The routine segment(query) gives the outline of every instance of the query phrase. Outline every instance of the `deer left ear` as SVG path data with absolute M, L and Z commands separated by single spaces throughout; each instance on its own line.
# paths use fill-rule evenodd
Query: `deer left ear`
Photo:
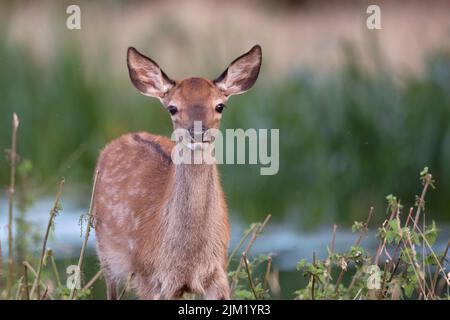
M 148 57 L 145 56 L 132 47 L 129 47 L 127 53 L 127 62 L 130 78 L 133 84 L 142 94 L 153 97 L 162 98 L 176 83 L 168 77 L 158 65 L 158 64 Z
M 251 50 L 234 60 L 229 66 L 214 82 L 226 96 L 229 96 L 243 93 L 251 88 L 257 80 L 262 60 L 262 53 L 260 45 L 255 45 Z

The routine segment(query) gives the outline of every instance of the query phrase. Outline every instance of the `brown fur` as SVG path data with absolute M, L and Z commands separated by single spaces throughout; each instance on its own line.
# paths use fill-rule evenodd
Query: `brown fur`
M 101 263 L 107 275 L 116 281 L 127 277 L 130 273 L 134 273 L 134 286 L 141 298 L 178 298 L 181 292 L 190 291 L 204 295 L 209 293 L 219 298 L 229 298 L 225 267 L 229 236 L 227 210 L 216 167 L 211 165 L 182 165 L 176 166 L 166 161 L 174 142 L 166 138 L 143 133 L 125 135 L 111 143 L 101 154 L 98 164 L 99 175 L 97 184 L 95 205 L 97 245 Z M 166 153 L 163 155 L 151 144 L 142 141 L 150 141 L 158 143 Z M 217 214 L 209 215 L 210 210 Z
M 181 297 L 184 292 L 192 292 L 213 299 L 230 299 L 226 268 L 229 239 L 229 229 L 227 208 L 216 165 L 200 164 L 172 164 L 171 153 L 174 143 L 167 138 L 141 132 L 126 134 L 110 143 L 102 152 L 97 163 L 98 177 L 94 200 L 94 208 L 97 251 L 107 284 L 108 299 L 117 299 L 117 283 L 132 274 L 132 285 L 141 299 L 171 299 Z M 224 90 L 232 87 L 233 95 L 249 88 L 256 79 L 260 63 L 260 47 L 255 47 L 243 58 L 244 64 L 231 65 L 233 78 L 222 75 L 225 83 L 219 84 L 203 78 L 191 78 L 176 82 L 169 79 L 155 62 L 132 49 L 128 50 L 128 64 L 132 83 L 144 94 L 159 98 L 165 107 L 176 105 L 178 111 L 172 118 L 174 128 L 191 128 L 194 121 L 202 121 L 206 128 L 219 128 L 221 116 L 214 106 L 225 102 L 229 96 Z M 240 88 L 240 83 L 245 83 L 245 87 Z

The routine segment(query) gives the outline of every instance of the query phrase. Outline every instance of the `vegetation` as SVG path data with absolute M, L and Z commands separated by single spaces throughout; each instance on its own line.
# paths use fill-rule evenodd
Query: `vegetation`
M 373 257 L 360 244 L 362 237 L 366 235 L 373 211 L 372 207 L 365 223 L 356 221 L 352 227 L 353 231 L 360 234 L 352 247 L 345 253 L 333 253 L 333 243 L 328 250 L 329 254 L 326 260 L 309 263 L 304 259 L 298 263 L 298 267 L 305 275 L 312 278 L 307 288 L 296 292 L 298 298 L 315 297 L 325 299 L 396 299 L 407 298 L 430 299 L 449 298 L 450 277 L 446 273 L 447 255 L 450 244 L 450 239 L 443 254 L 436 253 L 433 249 L 438 233 L 435 222 L 426 226 L 425 209 L 425 197 L 427 190 L 430 186 L 434 188 L 434 180 L 427 167 L 419 174 L 424 188 L 420 196 L 416 196 L 416 202 L 407 215 L 402 211 L 403 207 L 397 197 L 390 195 L 386 197 L 388 204 L 388 211 L 389 216 L 378 230 L 377 237 L 380 243 Z M 342 283 L 343 274 L 353 267 L 352 280 L 346 285 Z M 339 272 L 336 282 L 332 283 L 331 270 L 333 266 L 337 267 Z M 382 255 L 387 260 L 381 261 Z
M 223 128 L 280 128 L 280 172 L 274 176 L 260 176 L 258 165 L 221 166 L 223 180 L 231 211 L 240 212 L 247 223 L 264 219 L 264 212 L 277 212 L 273 220 L 296 219 L 298 226 L 305 229 L 321 226 L 329 221 L 348 224 L 359 218 L 360 212 L 365 211 L 368 203 L 376 207 L 383 206 L 382 198 L 374 196 L 390 190 L 401 198 L 414 193 L 414 186 L 408 182 L 411 172 L 418 172 L 426 163 L 440 179 L 439 192 L 430 196 L 429 204 L 435 211 L 436 220 L 449 222 L 450 213 L 446 196 L 450 191 L 450 86 L 450 54 L 446 51 L 437 51 L 429 55 L 422 74 L 394 74 L 384 58 L 378 57 L 376 47 L 372 50 L 375 66 L 372 71 L 358 62 L 364 59 L 347 43 L 342 47 L 348 59 L 342 66 L 321 75 L 306 68 L 293 70 L 289 77 L 272 84 L 263 66 L 260 82 L 245 95 L 232 98 L 224 115 Z M 119 77 L 111 71 L 106 61 L 91 70 L 84 64 L 80 48 L 69 38 L 67 43 L 63 40 L 55 47 L 52 67 L 40 65 L 29 53 L 27 49 L 9 41 L 0 41 L 0 55 L 6 63 L 0 64 L 0 90 L 2 115 L 0 119 L 0 146 L 9 146 L 10 113 L 16 112 L 21 119 L 22 127 L 18 142 L 18 151 L 24 159 L 30 159 L 33 165 L 28 171 L 26 185 L 34 197 L 48 193 L 58 182 L 58 177 L 64 175 L 69 186 L 81 191 L 83 199 L 87 199 L 95 160 L 106 143 L 126 132 L 146 130 L 158 134 L 169 135 L 171 128 L 170 120 L 158 101 L 139 95 L 130 83 L 126 73 L 122 72 Z M 8 170 L 0 170 L 0 182 L 8 185 Z M 0 168 L 7 163 L 0 158 Z M 259 199 L 252 203 L 246 199 Z M 234 183 L 239 176 L 239 185 Z
M 420 173 L 420 180 L 423 186 L 421 194 L 417 196 L 414 204 L 405 216 L 401 202 L 396 196 L 391 194 L 386 197 L 388 204 L 387 211 L 388 217 L 378 229 L 379 246 L 373 255 L 361 245 L 361 240 L 368 234 L 369 226 L 375 209 L 371 207 L 366 222 L 355 221 L 351 230 L 357 234 L 356 242 L 345 252 L 335 252 L 336 224 L 334 228 L 327 258 L 323 260 L 316 259 L 315 253 L 311 262 L 303 258 L 298 264 L 298 270 L 309 279 L 307 286 L 294 292 L 296 299 L 450 299 L 450 273 L 446 275 L 448 262 L 447 256 L 450 245 L 450 239 L 443 253 L 436 253 L 433 247 L 439 232 L 435 222 L 426 224 L 425 198 L 429 189 L 435 187 L 435 180 L 426 166 Z M 0 297 L 4 299 L 86 299 L 91 297 L 91 288 L 101 277 L 101 269 L 88 281 L 83 280 L 83 263 L 90 229 L 94 227 L 92 223 L 91 206 L 86 216 L 80 217 L 80 221 L 87 221 L 78 263 L 69 266 L 67 281 L 63 283 L 64 279 L 58 270 L 52 250 L 47 247 L 47 242 L 55 223 L 55 219 L 62 209 L 61 197 L 65 180 L 61 180 L 53 206 L 50 210 L 48 224 L 42 239 L 42 249 L 39 257 L 33 257 L 21 261 L 16 258 L 13 243 L 15 178 L 17 162 L 16 145 L 19 120 L 15 113 L 13 119 L 12 147 L 9 158 L 11 162 L 11 177 L 9 190 L 8 261 L 6 271 L 2 260 L 0 264 Z M 277 275 L 272 269 L 272 258 L 269 254 L 250 257 L 250 249 L 271 218 L 269 214 L 262 223 L 252 224 L 229 256 L 228 262 L 230 283 L 233 297 L 237 299 L 268 299 L 279 294 L 279 285 Z M 347 284 L 343 281 L 345 273 L 351 273 L 351 279 Z M 128 281 L 123 288 L 120 298 L 124 296 L 128 286 Z M 239 259 L 235 260 L 242 247 L 245 247 Z M 94 194 L 97 174 L 95 174 L 92 194 Z M 187 294 L 186 298 L 195 298 Z M 232 268 L 233 261 L 237 267 Z M 28 236 L 20 234 L 20 238 Z
M 346 252 L 334 252 L 334 245 L 336 234 L 336 224 L 333 229 L 332 240 L 328 248 L 328 256 L 323 260 L 317 260 L 314 253 L 312 261 L 301 259 L 297 267 L 302 274 L 309 279 L 308 284 L 295 292 L 295 298 L 300 299 L 435 299 L 450 299 L 450 273 L 446 275 L 449 261 L 447 256 L 450 245 L 450 238 L 443 253 L 436 253 L 433 247 L 439 232 L 434 221 L 426 225 L 425 198 L 428 188 L 434 188 L 433 177 L 426 166 L 419 175 L 423 186 L 421 195 L 416 197 L 415 205 L 405 214 L 401 201 L 391 194 L 386 197 L 388 204 L 388 217 L 378 229 L 379 246 L 373 254 L 361 246 L 361 240 L 367 235 L 374 210 L 372 206 L 365 222 L 355 221 L 351 230 L 357 234 L 355 242 Z M 245 262 L 246 272 L 239 272 L 239 267 L 230 273 L 231 279 L 238 278 L 244 281 L 248 280 L 248 285 L 242 284 L 234 287 L 234 297 L 246 299 L 263 299 L 270 296 L 270 277 L 271 257 L 263 255 L 255 258 L 250 262 L 246 259 L 248 246 L 243 254 L 241 261 Z M 266 272 L 259 277 L 254 277 L 251 273 L 261 265 L 267 265 Z M 348 283 L 343 282 L 345 273 L 351 273 Z M 252 232 L 254 236 L 260 232 L 265 223 Z
M 246 165 L 220 167 L 231 213 L 239 214 L 246 222 L 263 221 L 250 226 L 229 258 L 229 277 L 235 299 L 291 297 L 301 299 L 448 299 L 448 255 L 448 248 L 435 250 L 439 229 L 449 223 L 450 164 L 450 52 L 436 49 L 429 54 L 420 73 L 395 73 L 373 41 L 370 46 L 372 68 L 368 68 L 357 50 L 350 43 L 341 43 L 347 60 L 335 69 L 320 73 L 307 67 L 295 69 L 273 80 L 266 68 L 272 62 L 265 58 L 261 75 L 256 86 L 245 95 L 233 98 L 224 114 L 223 128 L 280 128 L 280 172 L 275 176 L 260 176 L 258 167 Z M 63 209 L 61 194 L 76 194 L 82 204 L 88 206 L 95 160 L 106 143 L 126 132 L 144 130 L 168 136 L 171 129 L 169 117 L 156 100 L 139 95 L 128 81 L 123 51 L 120 62 L 107 49 L 107 41 L 88 45 L 72 33 L 52 33 L 56 41 L 47 52 L 52 52 L 51 64 L 45 64 L 25 45 L 20 45 L 9 35 L 7 13 L 0 29 L 0 151 L 8 148 L 0 160 L 0 185 L 6 185 L 8 207 L 0 215 L 8 220 L 9 228 L 1 231 L 7 240 L 0 244 L 0 250 L 10 254 L 0 256 L 0 298 L 5 299 L 71 299 L 104 298 L 102 276 L 94 255 L 86 247 L 90 217 L 89 211 L 80 218 L 83 248 L 76 260 L 57 257 L 47 244 Z M 276 269 L 276 254 L 252 255 L 251 248 L 264 229 L 273 220 L 287 221 L 305 229 L 336 223 L 352 228 L 355 233 L 355 243 L 345 251 L 337 252 L 334 247 L 337 226 L 333 226 L 327 258 L 319 258 L 316 254 L 298 262 L 296 290 L 284 287 Z M 53 193 L 57 185 L 58 189 L 53 205 L 49 209 L 49 219 L 45 233 L 29 221 L 29 209 L 32 203 Z M 169 29 L 177 44 L 183 37 L 178 26 L 164 16 L 164 22 L 141 44 L 160 43 L 158 35 Z M 195 57 L 216 68 L 211 42 L 204 38 L 203 56 Z M 416 199 L 409 198 L 418 192 L 410 174 L 421 170 L 426 163 L 430 166 L 419 174 L 423 190 Z M 102 58 L 89 66 L 83 57 L 89 45 Z M 378 248 L 363 247 L 362 239 L 374 236 L 370 230 L 377 230 Z M 78 268 L 82 270 L 80 290 L 69 290 L 66 281 L 76 285 Z M 371 205 L 367 219 L 361 222 L 361 214 Z M 429 192 L 435 185 L 433 176 L 438 178 L 437 192 Z M 411 208 L 405 207 L 401 199 L 410 201 Z M 388 208 L 386 215 L 381 213 L 386 201 Z M 126 285 L 120 297 L 127 298 Z M 382 276 L 378 290 L 377 275 Z M 11 127 L 12 113 L 17 115 Z M 388 190 L 394 194 L 383 198 Z M 265 218 L 267 212 L 275 213 Z

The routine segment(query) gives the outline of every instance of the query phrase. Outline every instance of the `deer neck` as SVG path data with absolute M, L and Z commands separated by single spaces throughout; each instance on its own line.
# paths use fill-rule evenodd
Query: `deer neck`
M 173 191 L 169 199 L 167 210 L 167 223 L 169 233 L 176 234 L 181 236 L 186 235 L 188 240 L 193 235 L 201 233 L 204 234 L 208 228 L 204 228 L 214 219 L 217 212 L 219 195 L 217 191 L 220 186 L 219 184 L 216 165 L 202 164 L 179 164 L 175 166 L 173 178 Z

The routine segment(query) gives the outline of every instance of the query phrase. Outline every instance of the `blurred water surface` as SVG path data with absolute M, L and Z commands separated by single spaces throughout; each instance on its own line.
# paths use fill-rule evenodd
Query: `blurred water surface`
M 271 221 L 252 247 L 250 257 L 260 254 L 267 254 L 273 256 L 273 269 L 279 271 L 279 279 L 281 287 L 281 298 L 292 298 L 293 292 L 303 284 L 305 280 L 300 272 L 296 271 L 297 262 L 304 258 L 311 261 L 314 252 L 319 260 L 326 257 L 332 234 L 330 228 L 321 228 L 313 231 L 301 232 L 293 224 L 288 221 L 281 223 Z M 55 227 L 50 236 L 48 245 L 53 251 L 63 274 L 68 266 L 77 263 L 83 238 L 80 222 L 80 217 L 86 213 L 88 209 L 65 200 L 63 209 L 55 220 Z M 53 199 L 48 198 L 36 202 L 29 210 L 26 221 L 32 226 L 35 233 L 43 236 L 49 217 L 49 211 L 53 204 Z M 88 242 L 84 271 L 87 278 L 91 277 L 99 270 L 99 266 L 95 251 L 95 232 L 91 232 Z M 336 234 L 335 252 L 346 252 L 354 243 L 357 237 L 349 228 L 345 227 L 338 227 Z M 231 230 L 230 253 L 238 243 L 248 226 L 234 212 L 231 217 Z M 450 225 L 440 226 L 441 232 L 436 243 L 433 247 L 436 252 L 443 252 L 450 236 Z M 374 253 L 378 244 L 373 230 L 360 242 L 367 252 Z M 36 258 L 40 253 L 42 239 L 38 237 L 36 243 L 31 245 L 30 252 Z M 104 291 L 103 284 L 95 286 L 94 297 L 99 298 L 104 298 Z M 6 199 L 2 198 L 0 204 L 0 212 L 7 212 Z M 3 245 L 7 243 L 7 231 L 3 230 L 0 237 Z M 0 218 L 0 225 L 7 225 L 3 214 Z M 8 253 L 5 247 L 3 254 L 6 259 Z M 14 237 L 23 236 L 15 232 Z M 422 250 L 419 245 L 416 250 Z M 83 233 L 86 226 L 84 222 Z

